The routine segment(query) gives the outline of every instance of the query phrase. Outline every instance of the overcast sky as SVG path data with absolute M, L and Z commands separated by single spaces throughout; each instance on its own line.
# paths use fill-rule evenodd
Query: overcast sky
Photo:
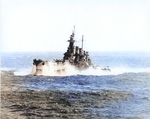
M 70 35 L 72 32 L 74 25 L 75 27 L 75 40 L 80 41 L 83 34 L 85 40 L 84 45 L 84 49 L 90 51 L 150 51 L 150 0 L 1 0 L 0 23 L 1 30 L 0 34 L 1 44 L 1 50 L 4 51 L 66 51 L 68 44 L 66 41 L 69 40 Z M 75 45 L 81 46 L 81 42 L 76 42 Z

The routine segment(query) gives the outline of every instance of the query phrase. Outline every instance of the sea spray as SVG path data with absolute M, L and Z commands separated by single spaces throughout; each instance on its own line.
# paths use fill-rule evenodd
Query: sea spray
M 36 75 L 51 76 L 66 76 L 79 74 L 79 72 L 80 71 L 76 70 L 75 66 L 68 64 L 70 63 L 58 64 L 54 62 L 45 62 L 44 66 L 42 63 L 37 66 L 35 65 L 33 65 L 32 70 L 30 75 Z
M 95 75 L 99 76 L 106 75 L 116 75 L 130 72 L 131 73 L 136 73 L 145 72 L 149 73 L 150 72 L 150 68 L 135 68 L 119 67 L 110 67 L 110 71 L 108 70 L 102 70 L 103 67 L 99 67 L 93 68 L 92 66 L 85 70 L 80 70 L 80 71 L 78 70 L 73 66 L 69 64 L 66 64 L 61 66 L 57 66 L 57 64 L 53 62 L 49 62 L 49 64 L 44 66 L 43 68 L 43 72 L 44 76 L 62 76 L 79 75 Z M 35 70 L 36 66 L 34 64 L 32 67 L 24 68 L 19 69 L 14 72 L 16 76 L 17 75 L 25 75 L 34 74 L 32 73 L 36 71 Z M 56 70 L 61 69 L 58 71 Z M 63 70 L 64 69 L 66 70 Z

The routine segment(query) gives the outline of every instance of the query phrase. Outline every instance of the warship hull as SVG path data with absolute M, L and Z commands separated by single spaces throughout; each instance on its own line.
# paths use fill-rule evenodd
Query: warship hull
M 52 61 L 54 62 L 48 61 L 43 61 L 39 63 L 36 65 L 37 64 L 33 64 L 32 69 L 31 75 L 34 76 L 42 76 L 40 75 L 45 76 L 61 76 L 72 75 L 77 73 L 83 70 L 85 70 L 89 68 L 91 66 L 86 62 L 85 62 L 77 66 L 77 65 L 70 64 L 69 61 L 63 62 L 59 62 L 59 63 Z
M 63 59 L 59 60 L 57 59 L 53 61 L 49 62 L 50 61 L 44 61 L 40 59 L 38 60 L 34 59 L 33 62 L 33 66 L 32 70 L 31 75 L 56 75 L 56 76 L 65 74 L 66 72 L 66 71 L 74 69 L 75 70 L 82 71 L 80 70 L 85 70 L 91 66 L 92 65 L 91 60 L 89 57 L 89 56 L 88 52 L 83 50 L 83 35 L 82 38 L 82 48 L 77 47 L 79 46 L 74 46 L 74 41 L 75 43 L 74 37 L 75 35 L 74 30 L 70 36 L 70 40 L 69 41 L 68 39 L 69 45 L 66 52 L 65 51 Z

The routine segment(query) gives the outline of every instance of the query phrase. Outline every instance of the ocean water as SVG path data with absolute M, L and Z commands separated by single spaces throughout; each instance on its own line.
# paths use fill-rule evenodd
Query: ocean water
M 30 89 L 37 90 L 51 90 L 74 91 L 80 91 L 78 92 L 87 91 L 114 90 L 121 91 L 125 91 L 129 92 L 133 95 L 131 99 L 127 101 L 120 101 L 116 103 L 113 103 L 103 108 L 88 108 L 92 111 L 91 115 L 100 114 L 105 118 L 116 119 L 150 119 L 150 52 L 89 52 L 93 64 L 98 67 L 95 70 L 92 66 L 88 69 L 80 72 L 74 73 L 74 75 L 68 76 L 37 76 L 29 77 L 23 85 L 24 85 Z M 54 59 L 62 59 L 63 55 L 63 52 L 12 52 L 6 53 L 1 53 L 1 70 L 10 70 L 10 69 L 15 71 L 15 75 L 27 75 L 31 73 L 32 67 L 33 59 L 40 59 L 50 61 Z M 105 67 L 110 66 L 111 71 L 102 71 L 101 68 Z

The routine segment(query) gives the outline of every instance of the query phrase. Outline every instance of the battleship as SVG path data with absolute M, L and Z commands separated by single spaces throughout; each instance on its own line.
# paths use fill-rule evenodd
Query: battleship
M 80 48 L 79 46 L 75 46 L 74 44 L 76 41 L 74 40 L 75 34 L 75 27 L 74 25 L 74 29 L 71 35 L 70 34 L 70 39 L 68 40 L 69 44 L 69 45 L 66 52 L 64 53 L 64 57 L 61 59 L 56 59 L 51 62 L 47 61 L 42 61 L 44 60 L 38 59 L 39 60 L 35 59 L 33 61 L 33 66 L 31 75 L 35 75 L 33 76 L 40 75 L 47 75 L 51 73 L 55 74 L 55 75 L 59 74 L 58 75 L 65 72 L 67 67 L 73 67 L 77 70 L 82 71 L 80 70 L 85 70 L 91 66 L 92 65 L 91 60 L 89 56 L 89 52 L 88 52 L 84 50 L 83 49 L 83 34 L 82 37 L 82 47 Z

